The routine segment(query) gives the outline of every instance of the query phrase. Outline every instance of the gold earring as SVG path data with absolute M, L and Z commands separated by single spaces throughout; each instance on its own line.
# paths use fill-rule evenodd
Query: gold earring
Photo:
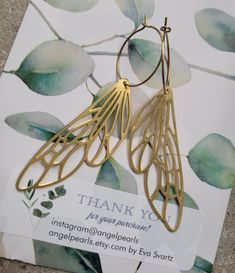
M 17 178 L 16 185 L 17 190 L 22 191 L 49 186 L 62 181 L 66 179 L 76 172 L 84 162 L 91 167 L 98 167 L 111 157 L 126 137 L 129 129 L 130 121 L 131 104 L 130 93 L 130 88 L 141 85 L 152 77 L 158 68 L 159 64 L 145 81 L 137 84 L 131 84 L 128 80 L 121 77 L 119 67 L 120 59 L 123 49 L 132 36 L 148 27 L 146 19 L 141 28 L 133 32 L 125 41 L 121 47 L 117 57 L 116 66 L 117 81 L 111 86 L 107 92 L 93 103 L 77 117 L 69 123 L 52 137 L 47 143 L 40 148 L 23 169 Z M 37 178 L 33 178 L 33 184 L 28 186 L 26 177 L 34 167 L 43 167 Z M 117 142 L 113 145 L 110 140 L 116 124 L 118 124 L 118 129 L 119 137 Z
M 174 232 L 179 228 L 182 216 L 184 198 L 183 179 L 182 167 L 179 149 L 172 89 L 170 87 L 170 51 L 168 34 L 171 30 L 167 25 L 167 17 L 164 26 L 160 29 L 163 33 L 161 43 L 161 57 L 162 79 L 163 85 L 162 89 L 147 102 L 143 105 L 134 118 L 131 125 L 128 151 L 130 166 L 133 171 L 138 174 L 143 174 L 144 180 L 144 188 L 146 197 L 151 208 L 154 213 L 162 222 L 169 231 Z M 168 205 L 173 202 L 177 205 L 176 219 L 174 225 L 170 225 L 167 213 Z M 153 182 L 150 178 L 150 173 L 153 168 L 156 178 Z M 138 140 L 137 131 L 143 133 Z M 167 65 L 167 73 L 165 77 L 165 61 Z M 161 205 L 157 201 L 158 200 L 162 201 Z M 165 57 L 165 47 L 167 48 Z

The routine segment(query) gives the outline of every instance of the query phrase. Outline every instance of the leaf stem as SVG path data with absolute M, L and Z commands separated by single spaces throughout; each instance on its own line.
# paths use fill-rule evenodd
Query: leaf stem
M 126 39 L 126 36 L 130 34 L 131 33 L 125 33 L 127 34 L 114 35 L 110 37 L 103 39 L 103 40 L 88 44 L 82 45 L 81 47 L 85 48 L 95 46 L 106 42 L 109 41 L 113 40 L 117 38 L 122 38 Z
M 28 214 L 30 222 L 32 226 L 33 228 L 34 226 L 34 225 L 31 215 L 31 209 L 28 209 Z
M 221 77 L 231 80 L 235 80 L 235 76 L 227 74 L 217 71 L 206 68 L 192 64 L 187 64 L 193 69 L 194 69 L 204 72 L 215 75 Z
M 9 70 L 11 71 L 4 70 L 1 72 L 8 74 L 15 74 L 17 72 L 14 70 Z
M 99 56 L 99 55 L 104 56 L 117 56 L 118 54 L 117 52 L 113 52 L 101 51 L 88 51 L 86 52 L 90 55 L 94 55 Z M 128 54 L 126 53 L 122 53 L 122 56 L 127 57 L 128 57 Z
M 90 89 L 88 85 L 88 82 L 86 80 L 85 83 L 87 90 L 92 96 L 93 98 L 95 95 Z
M 135 273 L 137 273 L 139 270 L 142 264 L 142 261 L 140 261 L 136 269 Z
M 64 40 L 58 33 L 47 19 L 40 9 L 38 7 L 34 2 L 30 0 L 29 4 L 30 3 L 32 5 L 42 18 L 50 29 L 59 40 Z
M 92 73 L 90 76 L 90 78 L 100 89 L 102 86 L 97 80 Z
M 227 74 L 217 71 L 203 67 L 192 64 L 188 64 L 190 68 L 194 69 L 207 73 L 215 75 L 221 77 L 226 78 L 226 79 L 235 81 L 235 76 Z M 116 52 L 98 51 L 89 51 L 87 52 L 89 55 L 102 56 L 116 56 L 119 54 Z M 128 57 L 128 53 L 122 53 L 123 58 L 124 57 Z

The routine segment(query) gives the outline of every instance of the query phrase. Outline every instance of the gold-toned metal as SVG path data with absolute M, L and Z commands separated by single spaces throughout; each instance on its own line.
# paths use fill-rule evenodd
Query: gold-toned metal
M 118 55 L 116 63 L 116 71 L 117 79 L 121 79 L 123 78 L 120 71 L 120 59 L 122 55 L 123 50 L 126 45 L 131 38 L 136 34 L 140 32 L 146 28 L 155 30 L 158 34 L 160 38 L 160 42 L 161 40 L 162 42 L 163 38 L 161 31 L 154 26 L 148 24 L 147 22 L 147 18 L 145 15 L 144 20 L 144 21 L 141 28 L 136 30 L 130 35 L 129 35 L 125 41 L 122 45 L 118 53 Z M 152 73 L 144 80 L 142 82 L 136 83 L 128 83 L 126 84 L 130 87 L 136 87 L 140 86 L 144 84 L 149 80 L 151 79 L 158 69 L 162 63 L 164 55 L 159 58 L 159 61 L 156 66 Z M 164 52 L 165 51 L 161 52 L 164 53 Z
M 177 133 L 173 98 L 173 94 L 170 85 L 170 51 L 168 35 L 171 29 L 167 25 L 167 18 L 165 24 L 160 30 L 163 31 L 162 40 L 162 74 L 163 88 L 139 109 L 132 122 L 131 126 L 128 151 L 130 166 L 133 171 L 138 174 L 143 174 L 144 180 L 144 188 L 147 200 L 154 213 L 163 223 L 168 230 L 172 232 L 176 231 L 179 227 L 181 223 L 184 199 L 183 175 Z M 168 219 L 167 210 L 169 203 L 175 203 L 177 207 L 175 223 L 170 225 Z M 149 175 L 153 170 L 156 175 L 156 180 L 152 181 L 152 176 Z M 156 200 L 161 200 L 162 204 L 160 207 Z M 165 62 L 167 67 L 167 72 L 165 76 Z M 165 46 L 167 48 L 165 57 Z
M 16 186 L 17 190 L 21 191 L 28 190 L 32 188 L 37 188 L 49 186 L 64 180 L 70 176 L 80 168 L 83 163 L 93 167 L 100 165 L 110 158 L 120 145 L 125 138 L 128 132 L 130 121 L 130 113 L 131 109 L 130 96 L 130 90 L 127 79 L 121 79 L 114 83 L 106 93 L 98 99 L 90 106 L 62 129 L 44 145 L 39 150 L 32 158 L 24 168 L 17 179 Z M 30 168 L 38 166 L 38 163 L 43 169 L 39 177 L 34 182 L 32 186 L 25 185 L 24 177 Z M 118 122 L 119 139 L 111 148 L 110 138 Z M 50 170 L 54 170 L 57 174 L 55 179 L 51 180 L 47 177 Z M 70 160 L 72 156 L 77 156 L 75 165 L 70 166 Z M 93 145 L 98 140 L 99 144 Z
M 94 167 L 99 166 L 111 157 L 120 145 L 127 135 L 129 129 L 131 108 L 130 97 L 130 87 L 138 86 L 143 84 L 152 77 L 159 67 L 164 58 L 160 58 L 159 62 L 151 75 L 144 81 L 138 84 L 130 84 L 128 80 L 121 78 L 119 67 L 120 58 L 124 47 L 133 35 L 147 28 L 151 28 L 157 31 L 162 41 L 163 37 L 161 31 L 154 27 L 147 24 L 146 16 L 143 25 L 140 29 L 133 32 L 126 40 L 119 51 L 116 64 L 118 81 L 113 84 L 107 92 L 67 125 L 63 128 L 44 145 L 39 150 L 26 165 L 20 174 L 17 180 L 16 185 L 17 190 L 21 191 L 49 186 L 64 180 L 74 173 L 85 163 L 89 166 Z M 33 185 L 25 184 L 27 180 L 26 177 L 32 168 L 37 166 L 43 168 L 38 178 L 34 180 Z M 110 137 L 115 129 L 118 128 L 119 140 L 113 145 L 111 145 Z M 55 178 L 50 178 L 51 170 L 56 174 Z M 72 157 L 76 158 L 74 159 L 75 164 L 70 163 Z

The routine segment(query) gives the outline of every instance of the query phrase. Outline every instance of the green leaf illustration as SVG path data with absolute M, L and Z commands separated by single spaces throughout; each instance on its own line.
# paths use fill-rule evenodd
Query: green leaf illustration
M 199 210 L 199 207 L 198 206 L 194 200 L 190 195 L 185 192 L 184 193 L 184 207 L 190 208 L 194 209 Z M 158 195 L 157 200 L 161 201 L 165 201 L 164 200 L 162 195 Z M 167 201 L 172 204 L 174 204 L 176 203 L 172 200 Z
M 33 49 L 23 61 L 19 68 L 15 73 L 19 77 L 27 84 L 29 88 L 39 94 L 49 96 L 60 95 L 68 92 L 80 85 L 91 75 L 94 70 L 94 62 L 92 59 L 80 46 L 67 41 L 59 40 L 54 40 L 45 42 Z
M 41 210 L 39 209 L 34 209 L 33 211 L 33 215 L 36 217 L 41 218 L 43 214 Z
M 47 209 L 51 209 L 53 207 L 53 203 L 50 201 L 43 201 L 42 203 L 41 201 L 41 206 Z
M 31 189 L 24 191 L 24 195 L 26 199 L 30 201 L 33 197 L 35 193 L 35 189 Z M 27 187 L 31 187 L 33 185 L 33 181 L 34 180 L 30 179 L 27 184 Z
M 152 17 L 154 12 L 155 5 L 155 1 L 153 0 L 128 0 L 130 1 L 122 0 L 115 0 L 120 9 L 121 9 L 122 13 L 132 21 L 134 22 L 136 29 L 144 20 L 144 16 L 147 16 L 148 19 Z
M 34 240 L 34 248 L 35 252 L 36 264 L 42 266 L 51 267 L 76 273 L 102 273 L 102 270 L 99 255 L 96 253 L 89 252 L 71 248 L 53 244 L 48 243 L 40 241 Z
M 30 209 L 29 205 L 23 200 L 21 200 L 25 206 L 29 209 Z
M 93 98 L 93 102 L 94 102 L 102 96 L 111 91 L 112 87 L 112 84 L 113 86 L 114 82 L 108 82 L 108 83 L 101 87 L 98 91 L 94 96 Z M 98 104 L 101 105 L 102 105 L 102 101 Z
M 97 176 L 95 184 L 114 189 L 118 190 L 135 194 L 137 194 L 137 184 L 135 179 L 132 174 L 128 171 L 122 166 L 113 158 L 111 158 L 105 162 L 101 167 Z
M 64 196 L 66 193 L 66 188 L 65 190 L 64 185 L 57 187 L 55 189 L 56 194 L 59 196 Z
M 31 205 L 31 208 L 37 203 L 38 199 L 38 198 L 34 200 Z
M 20 113 L 9 116 L 5 119 L 5 122 L 12 128 L 20 133 L 40 140 L 47 141 L 57 133 L 60 129 L 64 127 L 64 124 L 58 119 L 52 115 L 42 112 L 22 112 L 24 113 Z
M 50 200 L 54 200 L 58 198 L 58 196 L 56 196 L 56 194 L 51 190 L 49 191 L 48 192 L 48 196 Z
M 217 188 L 223 189 L 227 189 L 232 188 L 235 178 L 235 149 L 233 145 L 230 140 L 221 135 L 217 134 L 211 134 L 199 141 L 190 151 L 188 155 L 188 160 L 191 167 L 197 176 L 203 181 Z
M 41 218 L 43 218 L 47 217 L 50 213 L 48 212 L 46 213 L 42 213 Z
M 229 52 L 235 52 L 235 18 L 224 12 L 220 10 L 211 8 L 207 8 L 199 11 L 195 15 L 195 21 L 197 29 L 202 38 L 210 45 L 215 48 L 222 51 Z
M 148 96 L 146 94 L 141 88 L 137 87 L 136 87 L 131 94 L 131 119 L 133 118 L 139 108 L 148 100 Z M 100 89 L 95 95 L 93 99 L 93 103 L 94 102 L 102 96 L 108 92 L 110 92 L 110 88 L 114 83 L 115 82 L 110 82 L 108 83 L 102 87 Z M 119 138 L 119 129 L 118 131 L 119 126 L 117 123 L 112 133 L 112 136 Z M 110 125 L 110 129 L 113 124 L 113 116 L 111 116 L 108 123 Z M 137 136 L 141 133 L 136 133 L 136 137 Z M 102 106 L 102 100 L 101 103 L 98 105 Z M 126 112 L 124 114 L 126 117 Z
M 128 53 L 131 66 L 134 72 L 139 79 L 141 81 L 145 80 L 153 71 L 158 63 L 161 55 L 161 46 L 151 41 L 142 39 L 133 39 L 129 41 L 128 48 Z M 173 49 L 171 49 L 171 87 L 177 87 L 183 85 L 187 83 L 191 80 L 191 72 L 189 67 L 183 58 Z M 162 80 L 161 69 L 159 68 L 155 75 L 145 84 L 152 88 L 156 88 L 158 89 L 162 87 Z
M 213 264 L 208 261 L 198 256 L 196 258 L 193 266 L 192 269 L 191 269 L 187 271 L 183 271 L 181 272 L 188 273 L 210 273 L 212 272 Z
M 52 6 L 60 9 L 72 12 L 82 12 L 88 10 L 92 8 L 96 5 L 98 4 L 98 0 L 43 0 Z

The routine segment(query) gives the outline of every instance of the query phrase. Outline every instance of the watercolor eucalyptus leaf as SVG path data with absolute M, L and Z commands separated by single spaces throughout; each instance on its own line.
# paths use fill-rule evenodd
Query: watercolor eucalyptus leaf
M 199 210 L 199 208 L 197 204 L 191 196 L 185 192 L 184 193 L 184 207 L 190 208 L 194 209 Z M 159 194 L 157 198 L 157 200 L 162 201 L 164 201 L 163 196 Z M 172 200 L 167 201 L 172 204 L 174 204 L 176 203 Z
M 213 264 L 206 260 L 201 257 L 197 256 L 196 258 L 193 266 L 192 269 L 191 269 L 187 271 L 182 271 L 182 273 L 210 273 L 212 272 Z
M 104 163 L 103 164 L 100 169 L 95 183 L 97 185 L 103 186 L 109 188 L 135 194 L 137 194 L 137 183 L 133 175 L 122 166 L 113 158 L 112 157 Z
M 37 265 L 56 268 L 62 270 L 68 271 L 76 273 L 102 273 L 102 269 L 99 255 L 96 253 L 89 252 L 62 246 L 44 242 L 36 240 L 33 241 L 34 246 L 36 262 Z
M 98 0 L 65 0 L 43 0 L 52 6 L 60 9 L 72 12 L 81 12 L 86 11 L 92 8 L 98 4 Z
M 29 191 L 25 191 L 23 192 L 26 199 L 29 200 L 31 199 L 31 197 L 30 193 L 27 192 Z
M 148 100 L 148 96 L 147 95 L 141 88 L 137 87 L 131 91 L 131 120 L 132 120 L 136 113 L 143 104 Z M 102 87 L 100 89 L 95 95 L 93 99 L 93 103 L 94 102 L 109 91 L 110 91 L 110 88 L 114 82 L 110 82 L 108 83 Z M 119 134 L 118 125 L 117 123 L 112 133 L 112 136 L 119 138 Z M 113 117 L 111 117 L 109 121 L 110 126 L 112 126 L 113 122 Z M 142 132 L 138 132 L 134 135 L 138 137 L 141 133 Z M 101 106 L 102 104 L 102 100 L 100 104 Z M 126 111 L 125 114 L 126 116 Z
M 35 193 L 35 189 L 33 189 L 35 188 L 24 191 L 24 195 L 27 200 L 30 201 L 33 197 Z M 27 184 L 27 187 L 31 187 L 33 184 L 33 179 L 30 179 Z
M 148 40 L 140 39 L 133 39 L 129 41 L 128 48 L 129 61 L 134 72 L 139 79 L 141 81 L 145 80 L 154 70 L 159 61 L 161 54 L 161 46 L 154 42 Z M 172 89 L 173 88 L 183 85 L 187 83 L 191 80 L 191 73 L 190 69 L 188 65 L 182 57 L 173 49 L 171 49 L 171 76 L 170 81 Z M 159 68 L 155 74 L 145 85 L 152 88 L 159 89 L 162 87 L 162 81 L 161 68 Z
M 36 217 L 41 218 L 43 214 L 41 210 L 40 209 L 36 209 L 36 207 L 33 211 L 33 215 Z
M 64 185 L 60 186 L 59 186 L 55 188 L 55 191 L 58 196 L 64 196 L 66 193 L 66 188 L 65 190 Z
M 50 212 L 45 212 L 47 213 L 42 213 L 41 218 L 44 218 L 50 215 Z
M 53 40 L 42 43 L 29 53 L 15 73 L 18 77 L 22 79 L 31 90 L 41 95 L 52 96 L 64 94 L 74 89 L 83 83 L 93 73 L 95 64 L 92 58 L 80 46 L 67 41 L 59 40 Z
M 134 22 L 135 26 L 135 28 L 138 28 L 139 25 L 143 23 L 144 19 L 144 16 L 147 16 L 148 19 L 152 17 L 154 13 L 155 3 L 155 1 L 153 0 L 128 0 L 130 1 L 122 0 L 115 0 L 119 8 L 121 9 L 122 13 L 132 21 Z
M 232 188 L 235 178 L 235 149 L 231 141 L 223 136 L 218 134 L 210 134 L 198 142 L 190 151 L 188 155 L 188 160 L 191 167 L 197 176 L 203 181 L 217 188 L 222 189 L 227 189 Z
M 38 198 L 34 200 L 31 205 L 31 208 L 37 203 L 38 199 Z
M 48 193 L 48 197 L 50 200 L 54 200 L 58 198 L 58 196 L 53 192 L 55 191 L 49 190 Z
M 24 113 L 20 113 L 14 114 L 5 118 L 5 122 L 12 128 L 20 133 L 28 136 L 34 138 L 45 141 L 47 141 L 57 133 L 60 129 L 64 127 L 64 125 L 59 119 L 52 115 L 44 112 L 22 112 Z
M 42 203 L 41 201 L 41 206 L 47 209 L 52 209 L 53 205 L 54 204 L 50 201 L 43 201 Z
M 217 49 L 222 51 L 229 52 L 235 52 L 235 18 L 224 12 L 220 10 L 211 8 L 207 8 L 197 12 L 195 15 L 195 21 L 197 29 L 200 35 L 208 44 Z

